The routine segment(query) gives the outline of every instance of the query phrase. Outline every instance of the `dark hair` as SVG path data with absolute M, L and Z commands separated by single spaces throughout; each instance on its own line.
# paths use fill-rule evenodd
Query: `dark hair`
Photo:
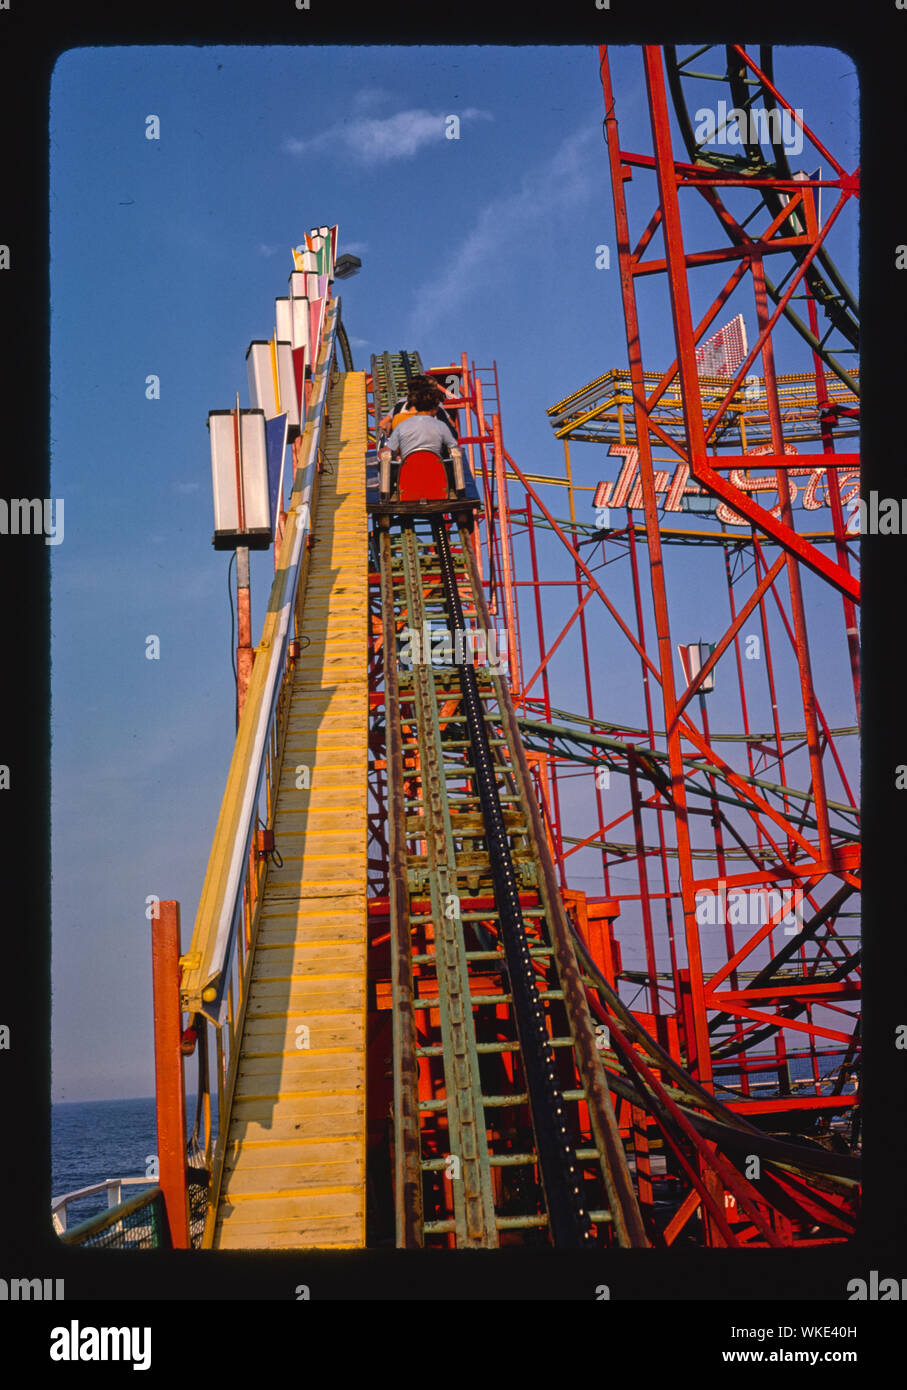
M 442 393 L 439 387 L 429 379 L 425 379 L 424 385 L 415 378 L 410 383 L 408 398 L 408 403 L 418 411 L 424 412 L 436 410 L 442 398 Z

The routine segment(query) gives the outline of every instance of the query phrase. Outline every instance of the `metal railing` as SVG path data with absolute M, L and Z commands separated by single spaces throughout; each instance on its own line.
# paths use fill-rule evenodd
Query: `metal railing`
M 189 1014 L 198 1043 L 200 1100 L 193 1139 L 203 1152 L 205 1167 L 211 1172 L 209 1227 L 213 1222 L 219 1187 L 267 864 L 266 855 L 259 854 L 256 839 L 257 826 L 272 827 L 276 798 L 275 775 L 279 778 L 290 692 L 298 649 L 312 509 L 315 500 L 325 408 L 340 319 L 340 298 L 328 303 L 303 434 L 294 448 L 294 485 L 261 640 L 257 648 L 189 948 L 180 959 L 180 1008 Z M 211 1136 L 207 1025 L 214 1025 L 218 1135 Z
M 170 1248 L 170 1233 L 162 1192 L 155 1180 L 142 1177 L 112 1178 L 65 1195 L 51 1202 L 54 1227 L 63 1244 L 110 1248 Z M 90 1216 L 72 1227 L 67 1227 L 67 1209 L 70 1204 L 104 1191 L 108 1192 L 108 1209 Z M 148 1185 L 149 1189 L 122 1202 L 122 1185 L 141 1183 Z
M 616 429 L 626 406 L 630 411 L 620 440 L 633 442 L 632 395 L 630 371 L 614 368 L 550 407 L 546 411 L 557 438 L 570 437 L 584 425 L 601 430 Z M 816 399 L 815 376 L 806 372 L 777 375 L 777 395 L 788 434 L 794 437 L 814 437 L 804 432 L 815 426 L 820 408 Z M 728 405 L 728 418 L 750 430 L 767 418 L 764 378 L 744 379 Z M 652 416 L 660 424 L 672 426 L 682 418 L 683 400 L 679 379 L 676 375 L 662 392 Z M 825 375 L 825 391 L 831 406 L 858 407 L 859 399 L 837 376 Z M 700 391 L 704 403 L 715 407 L 723 398 L 728 386 L 728 378 L 703 375 L 699 377 Z M 661 380 L 658 372 L 643 372 L 647 396 L 655 392 Z M 849 424 L 839 421 L 836 426 L 836 438 L 858 434 L 858 421 Z M 851 373 L 855 381 L 859 381 L 859 369 Z
M 123 1199 L 122 1188 L 127 1185 L 145 1184 L 153 1187 L 156 1183 L 156 1179 L 143 1176 L 128 1176 L 106 1179 L 63 1195 L 52 1200 L 51 1209 L 54 1229 L 59 1236 L 68 1230 L 68 1209 L 77 1202 L 106 1192 L 108 1211 L 120 1205 Z

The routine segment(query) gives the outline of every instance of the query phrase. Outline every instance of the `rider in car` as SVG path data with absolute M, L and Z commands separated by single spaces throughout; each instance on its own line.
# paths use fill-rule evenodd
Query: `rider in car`
M 379 428 L 387 434 L 391 432 L 402 416 L 413 413 L 414 407 L 412 403 L 414 391 L 431 389 L 434 393 L 436 402 L 436 414 L 451 430 L 456 435 L 456 426 L 453 418 L 440 403 L 446 397 L 443 389 L 435 379 L 423 374 L 415 374 L 410 379 L 406 396 L 398 398 L 391 413 L 383 418 L 379 423 Z

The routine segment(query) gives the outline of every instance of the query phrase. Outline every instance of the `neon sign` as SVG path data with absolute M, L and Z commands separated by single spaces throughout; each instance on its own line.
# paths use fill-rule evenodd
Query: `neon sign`
M 593 503 L 594 508 L 614 507 L 643 508 L 642 486 L 638 476 L 638 447 L 612 443 L 609 453 L 626 459 L 616 481 L 601 481 L 594 492 Z M 828 505 L 828 481 L 825 467 L 805 463 L 802 468 L 789 469 L 785 474 L 791 505 L 798 498 L 801 490 L 793 480 L 798 477 L 810 479 L 802 489 L 801 504 L 805 510 L 818 510 Z M 654 469 L 655 492 L 664 495 L 664 510 L 676 512 L 685 510 L 682 500 L 685 495 L 705 496 L 710 495 L 694 481 L 690 482 L 690 469 L 688 463 L 680 463 L 671 475 L 667 470 Z M 777 479 L 772 476 L 752 476 L 749 470 L 733 468 L 728 471 L 731 485 L 750 494 L 766 492 L 777 493 Z M 858 494 L 859 470 L 837 470 L 843 506 Z M 724 501 L 719 501 L 714 514 L 720 523 L 733 526 L 750 526 L 749 522 L 740 516 Z M 759 445 L 746 452 L 753 457 L 773 452 L 771 445 Z M 781 505 L 779 501 L 770 511 L 773 516 L 780 517 Z M 798 454 L 796 447 L 787 443 L 785 454 Z

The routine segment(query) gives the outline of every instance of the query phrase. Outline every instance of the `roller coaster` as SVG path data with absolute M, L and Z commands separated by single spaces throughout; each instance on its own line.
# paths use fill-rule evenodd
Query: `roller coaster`
M 461 358 L 426 370 L 416 350 L 386 350 L 355 372 L 333 289 L 337 228 L 314 228 L 298 258 L 291 326 L 299 422 L 290 503 L 279 508 L 273 588 L 241 703 L 235 747 L 191 941 L 183 954 L 177 903 L 162 903 L 154 925 L 155 1023 L 161 1196 L 172 1244 L 220 1249 L 784 1247 L 843 1242 L 854 1232 L 859 1208 L 859 1021 L 847 1007 L 859 994 L 859 956 L 845 923 L 859 889 L 858 812 L 842 758 L 813 683 L 800 565 L 838 592 L 858 714 L 857 554 L 845 528 L 843 480 L 856 458 L 835 448 L 857 430 L 859 373 L 840 359 L 856 345 L 856 303 L 823 244 L 828 226 L 856 195 L 857 181 L 814 141 L 834 173 L 824 180 L 796 178 L 780 141 L 718 154 L 697 142 L 688 93 L 695 78 L 723 81 L 736 108 L 791 111 L 774 82 L 770 50 L 727 45 L 705 75 L 691 65 L 715 48 L 643 50 L 654 148 L 641 156 L 620 149 L 607 49 L 599 55 L 631 370 L 606 372 L 548 409 L 565 454 L 564 476 L 526 474 L 504 447 L 496 371 Z M 676 688 L 664 560 L 691 547 L 720 555 L 732 621 Z M 436 378 L 459 429 L 459 457 L 410 456 L 389 468 L 382 427 L 416 372 Z M 593 692 L 589 631 L 594 610 L 631 645 L 642 676 L 639 728 L 609 714 L 609 690 Z M 758 340 L 727 378 L 703 378 L 693 355 L 719 310 L 747 275 L 754 285 Z M 627 523 L 580 520 L 571 443 L 635 454 L 621 503 Z M 677 357 L 645 372 L 634 286 L 641 273 L 669 277 Z M 750 723 L 740 657 L 744 622 L 759 620 L 773 715 L 769 734 Z M 767 608 L 779 607 L 802 699 L 802 731 L 780 727 Z M 690 511 L 732 506 L 736 529 L 672 525 L 653 449 L 669 449 Z M 788 489 L 790 438 L 812 450 L 800 458 L 832 520 L 824 533 L 797 527 Z M 703 695 L 723 653 L 738 675 L 742 729 L 712 734 Z M 693 256 L 685 245 L 677 193 L 686 184 L 711 204 L 727 244 Z M 630 169 L 660 175 L 654 211 L 634 248 L 624 194 Z M 770 337 L 782 313 L 798 332 L 811 367 L 784 379 L 775 374 Z M 729 286 L 694 320 L 687 277 L 705 259 L 732 265 Z M 706 960 L 700 927 L 702 894 L 718 897 L 722 958 Z M 777 902 L 753 927 L 727 912 L 727 889 Z M 196 1122 L 186 1135 L 184 1065 L 197 1059 Z M 820 227 L 813 197 L 816 184 L 837 189 L 840 204 Z M 632 612 L 622 617 L 608 562 L 631 578 Z M 603 876 L 599 895 L 569 884 L 581 862 Z M 756 211 L 740 223 L 724 195 L 754 195 Z M 762 259 L 778 252 L 790 267 L 778 284 L 764 276 Z M 667 100 L 669 90 L 688 159 L 674 156 Z M 551 703 L 571 685 L 586 713 Z M 612 773 L 628 794 L 605 813 Z M 800 907 L 793 930 L 784 928 L 786 892 Z M 756 483 L 777 489 L 778 506 L 763 508 Z M 569 517 L 557 516 L 540 492 L 568 501 Z M 791 306 L 796 289 L 807 299 L 808 325 Z M 646 645 L 643 592 L 658 641 Z M 560 596 L 570 589 L 578 602 L 566 620 Z M 787 609 L 774 585 L 788 578 Z M 790 779 L 806 768 L 809 792 Z

